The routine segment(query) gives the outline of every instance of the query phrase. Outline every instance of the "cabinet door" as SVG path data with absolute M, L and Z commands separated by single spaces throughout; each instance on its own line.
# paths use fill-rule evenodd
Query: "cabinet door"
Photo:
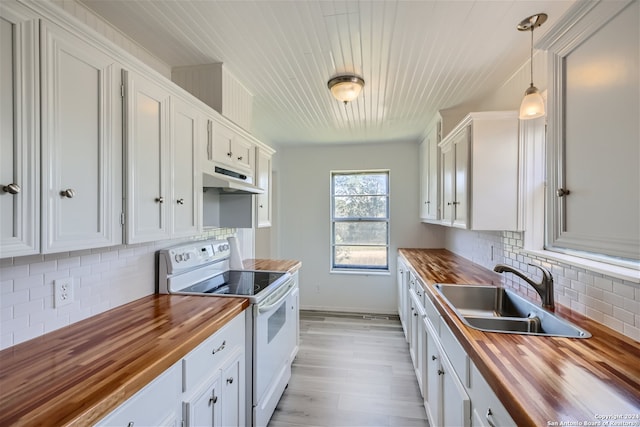
M 39 214 L 40 210 L 39 183 L 40 172 L 39 129 L 38 63 L 37 58 L 38 34 L 38 21 L 19 5 L 0 4 L 0 220 L 0 258 L 39 253 Z
M 257 227 L 271 227 L 271 173 L 272 169 L 271 164 L 271 155 L 270 155 L 259 149 L 258 151 L 257 170 L 257 186 L 263 189 L 265 193 L 258 194 L 256 199 L 257 209 Z
M 235 166 L 244 170 L 248 171 L 250 175 L 254 175 L 255 161 L 255 152 L 256 148 L 255 145 L 243 137 L 236 134 L 231 142 L 232 161 Z
M 427 352 L 427 395 L 428 403 L 426 408 L 428 413 L 429 424 L 433 426 L 442 426 L 442 394 L 443 390 L 442 385 L 442 371 L 440 361 L 440 355 L 436 343 L 437 338 L 431 328 L 427 328 L 426 333 L 428 354 Z
M 452 426 L 469 427 L 471 423 L 471 402 L 465 389 L 456 375 L 454 369 L 442 352 L 440 360 L 441 364 L 442 388 L 442 416 L 440 425 L 447 426 Z
M 396 276 L 397 286 L 397 299 L 398 313 L 405 336 L 406 340 L 406 330 L 404 310 L 404 297 L 405 277 L 408 273 L 405 265 L 401 258 L 398 255 L 397 260 L 397 272 Z
M 165 239 L 170 236 L 169 215 L 170 182 L 167 173 L 168 167 L 169 133 L 168 128 L 170 95 L 165 89 L 142 76 L 133 72 L 126 72 L 127 122 L 126 142 L 127 160 L 127 197 L 127 243 L 137 243 Z
M 209 427 L 222 425 L 221 420 L 222 407 L 221 396 L 220 376 L 217 376 L 213 381 L 203 388 L 190 400 L 183 405 L 184 409 L 187 427 Z
M 428 169 L 427 173 L 428 177 L 428 200 L 427 219 L 434 220 L 440 219 L 440 208 L 439 203 L 440 199 L 439 194 L 440 189 L 439 176 L 440 158 L 438 145 L 441 126 L 441 122 L 437 122 L 436 135 L 431 137 L 429 140 L 428 149 Z
M 222 370 L 222 393 L 221 426 L 240 426 L 245 424 L 245 405 L 244 368 L 244 352 L 239 352 Z
M 173 107 L 172 123 L 173 137 L 171 143 L 171 183 L 172 187 L 170 203 L 171 207 L 172 237 L 184 237 L 198 234 L 201 227 L 200 220 L 200 193 L 203 188 L 197 163 L 199 159 L 197 153 L 200 146 L 199 142 L 201 123 L 200 112 L 194 107 L 179 99 L 174 98 Z
M 122 209 L 121 195 L 122 123 L 121 75 L 119 64 L 108 55 L 80 38 L 53 24 L 43 22 L 41 28 L 42 108 L 42 253 L 108 246 L 122 243 L 120 216 Z
M 224 164 L 228 166 L 233 166 L 233 160 L 232 143 L 234 136 L 234 132 L 225 126 L 217 122 L 213 122 L 213 133 L 211 153 L 212 153 L 212 160 L 216 162 Z
M 466 228 L 467 224 L 469 204 L 468 206 L 469 176 L 469 128 L 465 128 L 454 140 L 455 160 L 455 195 L 453 225 L 457 227 Z
M 420 194 L 420 218 L 424 220 L 429 217 L 429 206 L 431 203 L 429 196 L 429 153 L 429 136 L 420 143 L 419 150 L 419 172 Z
M 299 307 L 299 288 L 297 285 L 296 288 L 293 290 L 290 298 L 291 304 L 290 312 L 292 313 L 292 317 L 295 323 L 295 328 L 291 328 L 294 334 L 293 340 L 292 353 L 290 359 L 292 363 L 297 355 L 299 348 L 300 330 Z M 296 281 L 298 280 L 296 272 Z
M 442 149 L 442 183 L 443 187 L 442 202 L 442 222 L 446 225 L 452 225 L 454 216 L 455 206 L 455 152 L 454 147 L 451 145 Z

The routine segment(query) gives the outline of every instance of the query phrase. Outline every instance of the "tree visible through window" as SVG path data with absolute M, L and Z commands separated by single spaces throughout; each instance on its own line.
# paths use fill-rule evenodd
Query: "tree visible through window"
M 389 171 L 355 171 L 343 172 L 333 171 L 331 176 L 332 268 L 336 270 L 347 269 L 388 270 L 389 230 Z

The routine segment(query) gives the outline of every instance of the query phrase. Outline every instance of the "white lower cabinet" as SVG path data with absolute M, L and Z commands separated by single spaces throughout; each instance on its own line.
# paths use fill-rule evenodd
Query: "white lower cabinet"
M 245 425 L 246 384 L 245 369 L 245 315 L 243 312 L 191 352 L 183 360 L 183 419 L 185 427 L 220 426 L 238 426 Z
M 106 417 L 95 425 L 99 427 L 122 426 L 136 427 L 141 426 L 175 427 L 179 425 L 180 413 L 179 399 L 181 390 L 181 376 L 180 361 L 171 367 L 138 392 Z
M 171 367 L 99 422 L 96 426 L 121 426 L 125 427 L 152 426 L 165 427 L 244 426 L 246 418 L 246 397 L 245 350 L 246 311 L 237 316 Z
M 435 307 L 418 277 L 399 256 L 398 267 L 403 269 L 402 274 L 398 273 L 398 295 L 401 300 L 405 294 L 409 297 L 403 314 L 402 304 L 399 304 L 400 316 L 406 318 L 402 325 L 408 339 L 410 352 L 420 389 L 424 399 L 424 405 L 430 425 L 434 427 L 457 426 L 463 427 L 480 426 L 515 426 L 516 424 L 479 371 L 472 362 L 462 346 Z

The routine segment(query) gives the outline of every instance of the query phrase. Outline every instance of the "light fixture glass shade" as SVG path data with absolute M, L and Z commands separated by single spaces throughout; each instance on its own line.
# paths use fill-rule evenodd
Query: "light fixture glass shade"
M 364 80 L 357 76 L 348 75 L 350 76 L 340 76 L 332 78 L 328 83 L 328 87 L 335 98 L 340 101 L 346 103 L 352 101 L 358 97 L 364 85 Z
M 525 96 L 522 101 L 520 108 L 519 117 L 522 120 L 534 119 L 545 115 L 545 106 L 543 98 L 536 87 L 532 85 L 525 92 Z

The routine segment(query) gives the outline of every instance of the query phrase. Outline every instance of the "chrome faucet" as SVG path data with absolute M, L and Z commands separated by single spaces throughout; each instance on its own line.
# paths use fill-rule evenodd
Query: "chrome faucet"
M 540 296 L 542 300 L 542 307 L 552 311 L 554 310 L 554 293 L 553 278 L 549 270 L 540 266 L 529 264 L 541 270 L 542 274 L 542 279 L 540 283 L 537 283 L 525 276 L 522 272 L 504 264 L 498 264 L 494 267 L 494 271 L 499 273 L 510 272 L 516 275 L 533 287 Z

